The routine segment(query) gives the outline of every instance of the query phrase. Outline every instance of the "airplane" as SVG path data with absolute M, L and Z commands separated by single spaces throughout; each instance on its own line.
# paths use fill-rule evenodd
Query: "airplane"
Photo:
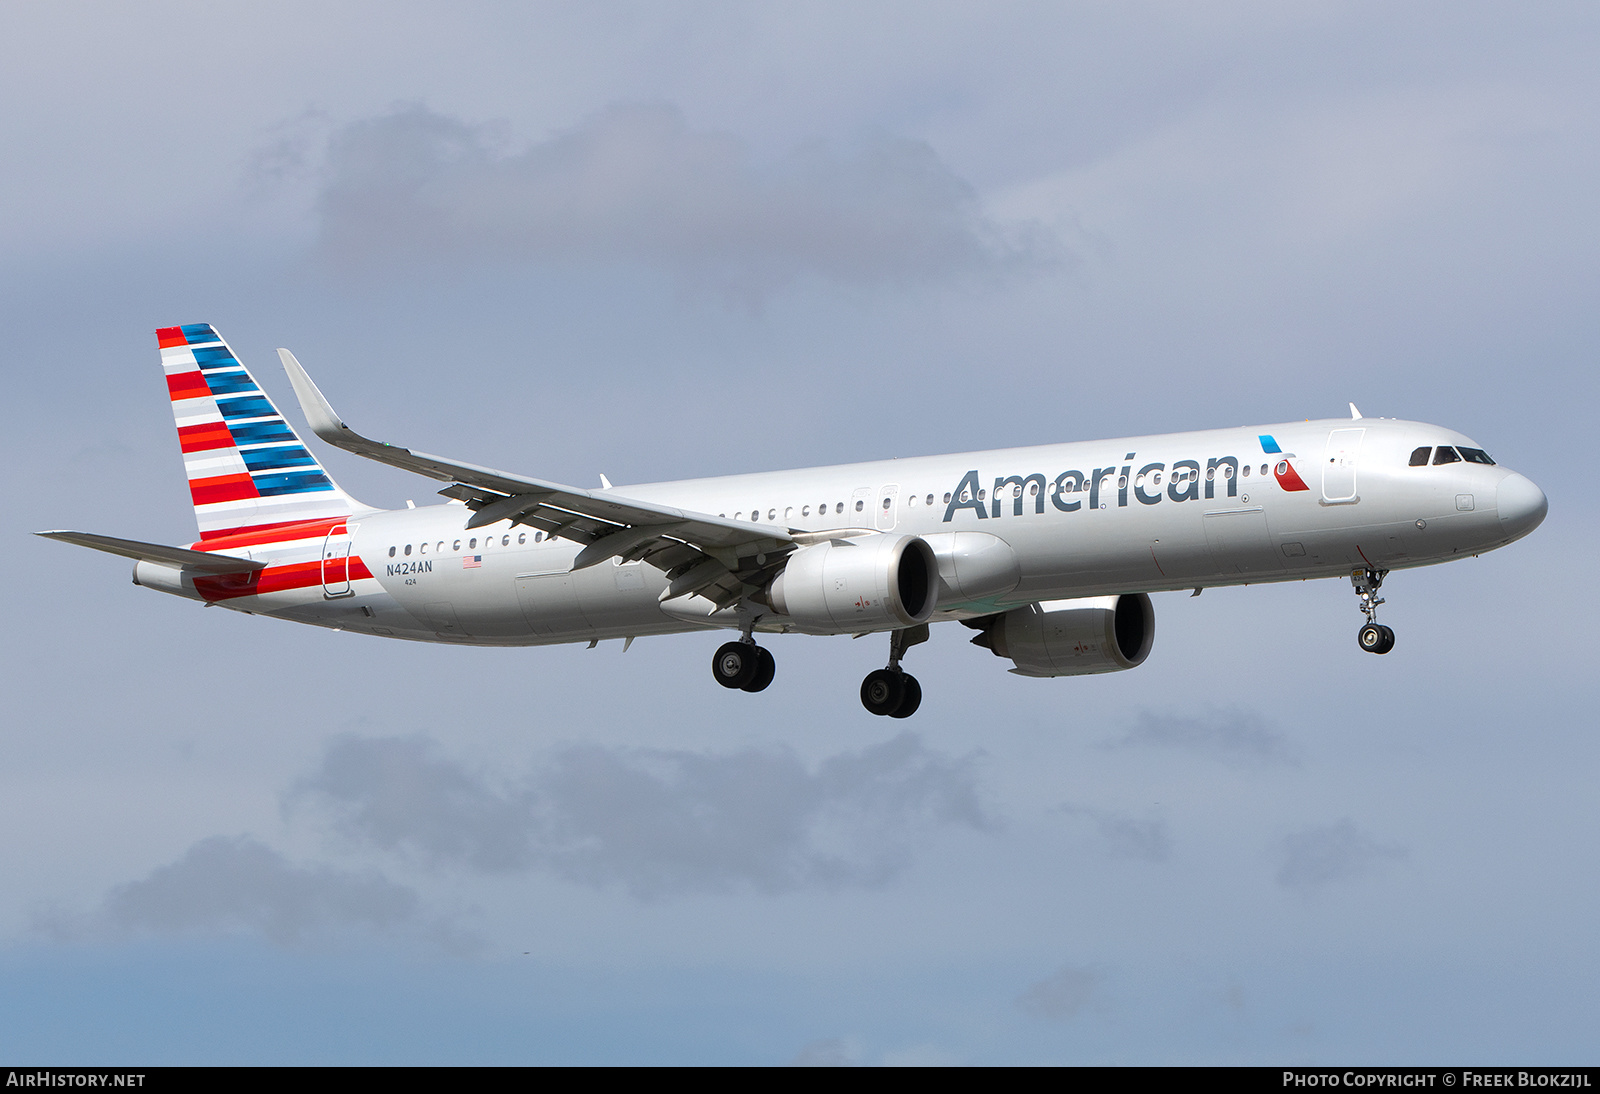
M 718 685 L 754 693 L 773 683 L 776 662 L 756 634 L 889 635 L 889 660 L 862 680 L 860 700 L 871 714 L 904 719 L 919 709 L 923 689 L 900 663 L 936 622 L 957 622 L 978 632 L 971 640 L 1031 678 L 1083 675 L 1134 669 L 1149 656 L 1155 634 L 1151 593 L 1313 578 L 1349 578 L 1364 617 L 1357 643 L 1367 653 L 1389 653 L 1395 632 L 1377 622 L 1380 586 L 1391 571 L 1450 561 L 1506 545 L 1537 528 L 1549 508 L 1542 490 L 1460 433 L 1425 423 L 1360 416 L 1335 419 L 943 455 L 683 481 L 581 489 L 372 441 L 348 428 L 289 350 L 277 351 L 313 434 L 337 448 L 445 483 L 443 504 L 384 511 L 360 503 L 340 489 L 215 329 L 206 323 L 159 329 L 158 343 L 201 537 L 181 548 L 62 529 L 36 534 L 134 559 L 134 584 L 233 610 L 377 636 L 495 647 L 585 642 L 703 631 L 739 633 L 716 649 L 711 668 Z

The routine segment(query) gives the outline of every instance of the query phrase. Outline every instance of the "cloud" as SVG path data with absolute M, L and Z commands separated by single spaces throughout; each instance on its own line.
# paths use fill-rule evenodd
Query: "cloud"
M 791 1062 L 791 1066 L 828 1067 L 840 1067 L 857 1066 L 858 1062 L 849 1044 L 841 1039 L 834 1038 L 814 1041 L 805 1045 Z
M 1068 804 L 1062 807 L 1063 812 L 1092 820 L 1105 841 L 1108 853 L 1113 857 L 1135 859 L 1150 862 L 1163 862 L 1170 858 L 1172 841 L 1165 821 L 1158 818 L 1141 819 L 1123 814 Z
M 382 931 L 417 922 L 418 898 L 411 889 L 392 883 L 376 872 L 348 872 L 325 866 L 294 866 L 271 848 L 247 836 L 215 836 L 197 842 L 176 862 L 156 868 L 148 877 L 111 889 L 94 915 L 77 921 L 59 916 L 39 925 L 52 933 L 67 936 L 101 933 L 126 934 L 255 933 L 284 946 L 301 944 L 315 937 L 346 930 Z
M 1028 987 L 1015 1001 L 1018 1008 L 1037 1017 L 1055 1021 L 1066 1021 L 1072 1019 L 1096 1001 L 1103 978 L 1097 970 L 1087 967 L 1066 966 L 1051 976 Z
M 1036 225 L 1004 226 L 985 216 L 971 187 L 951 171 L 925 142 L 879 134 L 842 153 L 816 141 L 765 164 L 735 135 L 692 130 L 675 107 L 659 104 L 617 103 L 546 141 L 511 150 L 492 131 L 414 104 L 346 125 L 331 135 L 318 205 L 323 253 L 337 264 L 363 267 L 400 261 L 485 261 L 547 263 L 638 263 L 732 286 L 770 288 L 805 274 L 850 283 L 898 282 L 1053 263 L 1061 258 L 1059 244 Z
M 1285 837 L 1281 849 L 1282 863 L 1277 874 L 1277 882 L 1286 888 L 1312 892 L 1331 884 L 1358 879 L 1376 873 L 1385 863 L 1405 859 L 1409 854 L 1403 847 L 1381 844 L 1360 830 L 1347 818 L 1329 826 L 1309 828 Z
M 908 865 L 916 842 L 935 826 L 954 825 L 983 830 L 990 825 L 977 800 L 975 758 L 956 759 L 925 748 L 915 736 L 903 735 L 881 745 L 828 758 L 812 771 L 786 748 L 750 749 L 725 754 L 574 746 L 556 752 L 533 774 L 520 780 L 494 781 L 438 756 L 426 740 L 343 738 L 330 747 L 321 770 L 297 789 L 296 797 L 318 801 L 333 812 L 339 830 L 360 843 L 408 854 L 434 866 L 493 872 L 541 870 L 594 887 L 618 884 L 643 897 L 744 887 L 772 893 L 807 885 L 880 884 Z
M 1265 722 L 1258 713 L 1239 710 L 1216 711 L 1200 718 L 1141 712 L 1130 729 L 1120 737 L 1104 742 L 1106 748 L 1145 746 L 1177 749 L 1213 757 L 1227 763 L 1274 764 L 1297 764 L 1297 757 L 1288 738 Z

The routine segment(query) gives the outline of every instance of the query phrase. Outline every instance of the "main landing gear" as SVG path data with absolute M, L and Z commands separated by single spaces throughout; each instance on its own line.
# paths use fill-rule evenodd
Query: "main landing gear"
M 929 629 L 926 623 L 918 626 L 890 632 L 890 659 L 887 667 L 869 673 L 862 682 L 860 693 L 863 706 L 873 715 L 907 718 L 917 710 L 922 699 L 922 690 L 918 681 L 900 668 L 899 663 L 909 647 L 928 640 Z
M 775 675 L 775 660 L 770 651 L 747 638 L 726 643 L 717 650 L 712 664 L 714 679 L 724 687 L 749 692 L 760 692 L 770 685 Z
M 1395 635 L 1392 629 L 1376 623 L 1376 607 L 1386 601 L 1377 594 L 1388 571 L 1367 569 L 1353 571 L 1351 575 L 1352 584 L 1360 602 L 1360 607 L 1367 620 L 1358 633 L 1358 644 L 1364 651 L 1376 654 L 1385 654 L 1391 651 L 1395 643 Z
M 868 673 L 861 686 L 860 694 L 863 705 L 873 715 L 906 718 L 916 712 L 922 700 L 922 690 L 917 679 L 900 669 L 900 661 L 909 647 L 929 640 L 929 627 L 922 625 L 890 632 L 890 657 L 887 667 Z M 775 661 L 770 651 L 756 644 L 748 630 L 739 640 L 727 642 L 716 650 L 712 664 L 713 677 L 723 687 L 759 693 L 772 683 L 775 673 Z

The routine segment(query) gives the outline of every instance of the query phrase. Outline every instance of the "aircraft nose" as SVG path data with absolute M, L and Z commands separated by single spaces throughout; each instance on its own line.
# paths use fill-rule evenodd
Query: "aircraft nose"
M 1548 508 L 1547 497 L 1539 487 L 1523 475 L 1514 472 L 1507 475 L 1497 486 L 1497 509 L 1503 529 L 1513 538 L 1521 537 L 1535 529 L 1545 518 Z

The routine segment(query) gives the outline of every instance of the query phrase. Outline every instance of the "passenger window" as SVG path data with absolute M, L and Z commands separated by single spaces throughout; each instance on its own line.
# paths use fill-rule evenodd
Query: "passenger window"
M 1433 462 L 1435 466 L 1457 462 L 1460 462 L 1460 458 L 1455 449 L 1449 446 L 1440 446 L 1436 449 Z
M 502 546 L 509 546 L 510 542 L 510 538 L 509 534 L 502 536 Z
M 389 548 L 388 555 L 390 557 L 395 557 L 396 553 L 396 547 L 392 546 Z
M 1409 466 L 1414 467 L 1427 466 L 1432 452 L 1432 446 L 1423 446 L 1415 449 L 1411 454 L 1409 460 Z
M 1251 465 L 1245 465 L 1241 470 L 1242 477 L 1249 477 L 1251 474 Z M 1159 481 L 1159 474 L 1158 479 Z
M 1463 459 L 1468 462 L 1489 465 L 1494 465 L 1492 458 L 1483 450 L 1458 446 L 1458 450 Z
M 882 506 L 883 510 L 888 511 L 891 507 L 891 498 L 887 497 L 882 499 Z
M 412 545 L 408 544 L 404 548 L 404 552 L 403 552 L 405 556 L 410 556 L 412 552 Z
M 934 495 L 930 493 L 926 498 L 926 504 L 930 507 L 934 505 Z
M 864 509 L 864 501 L 858 499 L 855 504 L 855 512 L 862 512 Z
M 844 502 L 836 503 L 835 510 L 836 514 L 842 514 L 844 510 Z
M 518 545 L 526 545 L 526 533 L 522 533 L 518 535 Z
M 452 547 L 452 551 L 459 551 L 461 547 L 461 540 L 455 540 Z
M 952 498 L 952 493 L 946 492 L 943 497 L 944 503 L 948 505 Z
M 535 531 L 534 538 L 536 543 L 542 542 L 546 535 L 541 531 Z
M 419 544 L 419 554 L 426 554 L 427 544 L 426 543 Z

